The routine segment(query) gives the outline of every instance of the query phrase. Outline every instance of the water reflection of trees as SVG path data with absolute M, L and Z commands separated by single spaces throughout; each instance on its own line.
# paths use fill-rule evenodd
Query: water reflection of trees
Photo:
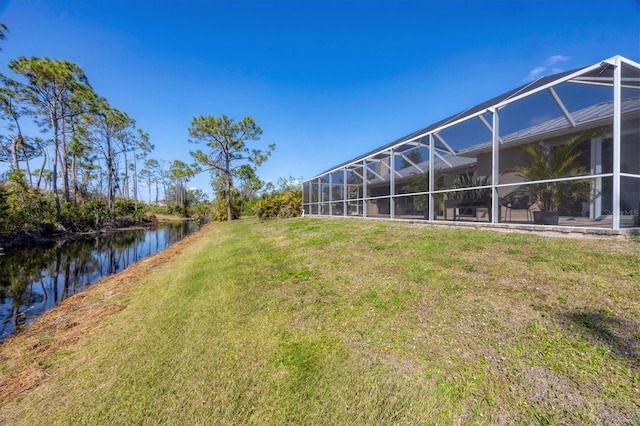
M 41 293 L 33 291 L 33 283 L 40 283 L 42 278 L 41 272 L 51 261 L 53 252 L 45 249 L 39 248 L 31 251 L 28 256 L 20 256 L 15 253 L 5 253 L 0 259 L 0 304 L 3 308 L 1 317 L 0 332 L 0 337 L 6 328 L 15 329 L 25 320 L 26 312 L 22 307 L 40 303 L 46 298 L 46 290 L 43 286 Z
M 197 222 L 184 222 L 166 226 L 153 230 L 132 230 L 69 242 L 46 248 L 40 247 L 24 250 L 9 252 L 0 257 L 0 336 L 0 340 L 13 331 L 19 329 L 34 316 L 51 308 L 73 294 L 79 292 L 100 278 L 120 271 L 147 256 L 161 250 L 184 237 L 197 228 Z

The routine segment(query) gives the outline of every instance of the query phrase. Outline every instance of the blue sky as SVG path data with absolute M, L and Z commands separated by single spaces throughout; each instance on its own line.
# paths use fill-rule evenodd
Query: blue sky
M 0 72 L 7 72 L 6 63 L 19 56 L 44 56 L 75 61 L 83 68 L 95 90 L 116 107 L 130 114 L 156 145 L 152 158 L 191 162 L 187 131 L 192 117 L 202 115 L 252 116 L 265 133 L 255 147 L 277 144 L 274 155 L 259 169 L 260 178 L 273 181 L 286 176 L 309 178 L 329 168 L 520 85 L 536 77 L 596 63 L 618 54 L 640 62 L 640 0 L 473 1 L 351 0 L 214 0 L 210 1 L 92 0 L 0 0 L 0 20 L 8 25 L 9 33 L 0 50 Z M 209 176 L 198 176 L 190 184 L 208 190 Z

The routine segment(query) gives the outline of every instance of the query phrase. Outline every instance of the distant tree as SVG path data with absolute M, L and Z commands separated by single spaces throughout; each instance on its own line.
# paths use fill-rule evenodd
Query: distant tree
M 157 204 L 159 201 L 159 190 L 161 178 L 161 166 L 159 161 L 155 159 L 147 159 L 144 163 L 144 167 L 140 173 L 140 177 L 145 180 L 146 184 L 148 188 L 148 202 L 151 203 L 152 201 L 152 196 L 151 192 L 152 188 L 152 183 L 155 183 L 155 203 Z
M 211 217 L 212 207 L 210 202 L 206 193 L 200 189 L 196 188 L 190 188 L 187 192 L 187 198 L 186 202 L 188 215 L 192 217 Z
M 132 120 L 127 114 L 109 105 L 105 98 L 101 98 L 95 103 L 99 104 L 95 113 L 85 116 L 85 126 L 88 131 L 87 136 L 94 148 L 105 161 L 107 177 L 107 204 L 109 212 L 114 212 L 115 207 L 114 202 L 118 185 L 117 180 L 117 161 L 118 147 L 122 140 L 127 137 L 126 132 L 128 128 L 132 125 Z
M 191 205 L 199 203 L 208 203 L 208 196 L 203 190 L 196 188 L 190 188 L 187 192 L 187 205 Z
M 276 186 L 272 181 L 265 182 L 263 194 L 271 194 L 276 192 L 277 191 L 277 187 Z
M 40 187 L 44 182 L 44 189 L 49 190 L 51 186 L 52 175 L 52 171 L 47 169 L 35 169 L 32 173 L 33 175 L 38 177 L 38 183 L 36 186 L 37 189 L 41 189 Z
M 144 159 L 154 148 L 150 141 L 148 134 L 141 129 L 138 128 L 135 135 L 132 138 L 133 161 L 130 165 L 130 168 L 133 174 L 133 186 L 134 199 L 138 201 L 138 189 L 137 185 L 138 179 L 138 162 Z
M 175 202 L 178 208 L 184 208 L 186 205 L 186 201 L 187 193 L 186 184 L 193 175 L 193 170 L 185 163 L 179 160 L 174 160 L 171 165 L 169 170 L 175 189 Z
M 294 178 L 294 177 L 290 175 L 287 177 L 280 177 L 277 181 L 277 185 L 278 191 L 283 192 L 287 192 L 294 191 L 302 189 L 301 188 L 302 177 L 298 178 Z
M 257 175 L 255 169 L 248 164 L 244 164 L 237 168 L 237 175 L 240 181 L 240 192 L 242 196 L 247 199 L 251 199 L 255 198 L 264 185 Z
M 135 129 L 135 121 L 130 118 L 130 123 L 127 129 L 123 131 L 122 135 L 118 140 L 118 148 L 117 153 L 122 155 L 123 165 L 122 184 L 120 188 L 122 197 L 129 198 L 131 194 L 130 182 L 133 182 L 133 189 L 134 197 L 137 201 L 137 189 L 136 185 L 137 173 L 137 162 L 145 157 L 153 148 L 149 141 L 149 135 L 140 129 Z M 129 172 L 134 173 L 131 180 Z
M 142 181 L 144 186 L 147 186 L 148 192 L 148 197 L 147 199 L 150 204 L 151 202 L 152 178 L 152 174 L 150 170 L 145 167 L 140 170 L 138 174 L 138 178 Z
M 223 115 L 219 117 L 209 116 L 199 116 L 193 118 L 189 130 L 190 142 L 195 143 L 205 142 L 208 148 L 207 152 L 200 150 L 191 153 L 198 165 L 204 170 L 209 170 L 223 180 L 225 200 L 227 214 L 225 218 L 229 221 L 233 219 L 231 199 L 233 180 L 241 166 L 248 163 L 257 166 L 261 165 L 270 155 L 276 145 L 272 144 L 264 151 L 255 149 L 251 150 L 246 146 L 246 142 L 259 140 L 262 133 L 261 127 L 257 126 L 252 117 L 248 116 L 237 122 L 232 118 Z
M 162 184 L 163 194 L 166 202 L 168 192 L 168 188 L 171 184 L 172 180 L 170 171 L 168 166 L 166 160 L 162 159 L 157 162 L 157 166 L 156 171 L 157 177 L 156 177 L 158 184 Z M 156 196 L 157 199 L 157 193 Z

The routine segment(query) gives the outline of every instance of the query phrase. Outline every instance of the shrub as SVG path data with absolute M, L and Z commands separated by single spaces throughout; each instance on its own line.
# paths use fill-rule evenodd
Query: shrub
M 258 218 L 264 220 L 274 218 L 288 218 L 300 216 L 302 211 L 302 193 L 300 189 L 296 189 L 288 191 L 265 195 L 254 204 L 254 211 Z
M 121 198 L 117 198 L 114 203 L 114 212 L 109 212 L 105 197 L 88 198 L 76 207 L 69 203 L 62 204 L 62 224 L 67 228 L 77 231 L 84 231 L 97 228 L 106 222 L 118 218 L 130 218 L 136 221 L 140 221 L 146 212 L 144 203 L 129 199 Z
M 198 202 L 188 207 L 189 215 L 195 217 L 199 217 L 210 216 L 212 209 L 212 205 L 208 202 Z
M 127 198 L 116 198 L 114 205 L 114 212 L 116 217 L 126 216 L 127 217 L 131 217 L 136 220 L 140 220 L 144 216 L 145 212 L 145 204 L 142 202 Z
M 28 232 L 52 225 L 55 221 L 55 208 L 52 200 L 49 194 L 28 185 L 23 175 L 22 171 L 14 171 L 9 174 L 9 180 L 0 184 L 0 234 L 4 236 L 8 236 L 22 232 Z
M 212 219 L 216 221 L 227 221 L 227 212 L 225 195 L 224 191 L 220 191 L 216 196 L 212 204 Z M 232 187 L 231 196 L 231 207 L 232 219 L 237 219 L 242 216 L 243 208 L 243 200 L 238 190 Z
M 67 228 L 77 231 L 82 231 L 96 228 L 105 221 L 110 219 L 114 216 L 108 210 L 105 198 L 90 198 L 85 200 L 79 206 L 74 206 L 69 203 L 62 204 L 62 224 Z

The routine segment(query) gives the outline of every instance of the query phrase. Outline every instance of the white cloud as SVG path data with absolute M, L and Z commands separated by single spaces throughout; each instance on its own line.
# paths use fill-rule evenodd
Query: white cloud
M 539 76 L 546 70 L 546 67 L 539 66 L 530 71 L 528 75 L 528 76 L 524 79 L 528 81 L 536 79 Z
M 549 66 L 556 64 L 556 63 L 566 61 L 570 59 L 570 57 L 561 55 L 554 55 L 550 57 L 549 57 L 546 62 L 546 65 Z
M 541 76 L 545 75 L 551 66 L 551 74 L 559 73 L 563 71 L 563 69 L 559 67 L 552 67 L 552 66 L 570 59 L 570 57 L 562 55 L 553 55 L 545 60 L 545 65 L 537 66 L 530 71 L 529 72 L 526 78 L 524 78 L 524 81 L 531 81 L 536 79 Z

